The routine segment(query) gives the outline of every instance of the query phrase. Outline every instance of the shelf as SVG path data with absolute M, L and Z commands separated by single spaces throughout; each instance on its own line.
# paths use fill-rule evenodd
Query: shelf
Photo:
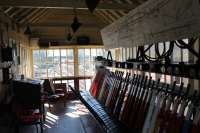
M 138 62 L 118 62 L 114 61 L 112 62 L 108 61 L 104 61 L 103 64 L 105 66 L 106 66 L 123 69 L 135 69 L 141 71 L 147 72 L 151 72 L 161 74 L 169 75 L 178 77 L 182 77 L 194 79 L 200 79 L 200 65 L 198 64 L 186 64 L 182 63 L 178 64 L 168 64 L 156 63 Z

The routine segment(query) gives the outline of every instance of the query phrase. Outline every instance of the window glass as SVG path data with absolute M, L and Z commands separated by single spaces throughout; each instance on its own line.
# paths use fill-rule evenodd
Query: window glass
M 136 58 L 137 52 L 137 47 L 133 47 L 133 53 L 132 57 L 135 58 Z
M 74 74 L 74 56 L 73 49 L 51 49 L 47 50 L 33 50 L 33 56 L 34 74 L 34 78 L 41 78 L 54 77 L 69 76 L 73 76 Z
M 66 64 L 61 64 L 61 66 L 62 74 L 61 72 L 62 76 L 68 76 L 68 71 L 69 73 L 68 69 L 68 65 Z
M 67 76 L 74 76 L 74 63 L 68 63 L 68 69 L 67 67 L 68 72 L 67 70 Z
M 173 62 L 180 62 L 181 60 L 181 50 L 178 46 L 174 45 L 173 54 Z
M 126 59 L 128 59 L 130 57 L 129 48 L 126 48 Z
M 95 74 L 95 62 L 94 58 L 97 56 L 103 56 L 104 53 L 102 49 L 97 49 L 91 48 L 93 49 L 79 49 L 78 52 L 78 57 L 79 71 L 79 75 L 81 76 L 85 75 L 83 76 L 91 76 Z
M 62 49 L 61 52 L 61 63 L 67 63 L 67 50 L 66 49 Z
M 85 80 L 79 80 L 79 90 L 85 90 L 86 88 Z
M 56 77 L 60 77 L 61 75 L 60 62 L 60 50 L 59 49 L 55 49 L 54 52 L 54 58 L 53 62 L 55 70 L 54 68 L 54 76 Z
M 33 50 L 33 60 L 34 74 L 34 78 L 46 78 L 59 77 L 74 76 L 75 67 L 74 60 L 74 49 L 68 49 L 62 48 L 64 49 L 57 49 L 37 50 Z M 86 49 L 77 49 L 78 51 L 78 70 L 79 70 L 78 74 L 81 76 L 90 76 L 94 75 L 95 71 L 95 62 L 94 60 L 95 56 L 100 55 L 98 56 L 103 56 L 104 52 L 104 50 L 102 49 L 88 48 Z M 26 51 L 22 50 L 22 54 L 26 54 Z M 23 72 L 25 70 L 24 68 Z
M 53 62 L 53 56 L 54 58 L 53 50 L 47 50 L 47 65 L 48 77 L 54 77 L 54 70 L 55 68 Z
M 97 49 L 91 49 L 91 60 L 94 61 L 94 58 L 98 55 L 100 54 L 98 52 L 97 54 Z M 98 51 L 99 51 L 99 50 L 98 49 Z
M 78 57 L 79 71 L 79 75 L 86 75 L 84 73 L 85 59 L 85 50 L 83 49 L 79 49 L 78 52 Z
M 47 76 L 47 64 L 45 63 L 46 61 L 46 50 L 40 50 L 40 62 L 41 60 L 40 67 L 40 77 L 42 78 L 46 78 Z
M 183 57 L 182 56 L 183 62 L 189 62 L 189 53 L 188 49 L 182 49 L 182 53 Z
M 39 73 L 40 69 L 40 60 L 39 56 L 40 58 L 39 50 L 35 50 L 34 52 L 33 50 L 33 62 L 34 76 L 35 78 L 39 78 L 40 76 L 40 71 Z
M 104 54 L 104 53 L 103 49 L 100 48 L 95 50 L 97 51 L 97 56 L 103 56 Z
M 74 50 L 72 49 L 68 49 L 67 53 L 68 57 L 68 62 L 74 62 Z

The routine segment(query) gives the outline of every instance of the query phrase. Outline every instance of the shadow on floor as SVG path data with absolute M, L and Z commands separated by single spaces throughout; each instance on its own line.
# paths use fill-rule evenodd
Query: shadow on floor
M 48 106 L 49 105 L 45 105 L 46 111 L 46 120 L 44 126 L 44 133 L 104 133 L 104 132 L 100 125 L 90 113 L 84 105 L 78 100 L 74 100 L 72 101 L 68 101 L 66 107 L 64 107 L 62 103 L 58 103 L 55 105 L 51 105 L 51 111 L 49 111 Z M 21 127 L 20 129 L 20 133 L 37 133 L 37 129 L 36 126 L 27 126 L 25 127 Z M 3 126 L 0 126 L 0 132 L 3 133 L 14 133 L 14 131 L 12 128 Z M 39 125 L 38 128 L 39 130 Z

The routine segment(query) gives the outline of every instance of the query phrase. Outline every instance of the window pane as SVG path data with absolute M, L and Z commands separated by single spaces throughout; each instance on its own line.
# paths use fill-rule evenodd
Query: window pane
M 85 70 L 84 72 L 85 68 L 84 70 L 84 64 L 80 64 L 79 67 L 79 75 L 81 76 L 85 75 Z
M 128 59 L 130 57 L 129 48 L 126 48 L 126 59 Z
M 66 49 L 62 49 L 61 52 L 61 63 L 67 63 L 67 50 Z
M 61 72 L 60 68 L 60 64 L 55 64 L 55 69 L 54 74 L 55 72 L 55 77 L 61 77 L 61 73 L 60 70 Z
M 89 91 L 91 84 L 91 79 L 86 79 L 85 82 L 86 90 Z
M 67 76 L 68 74 L 68 69 L 67 64 L 63 64 L 61 65 L 62 69 L 62 76 Z
M 123 55 L 121 56 L 123 56 L 122 61 L 124 62 L 126 59 L 126 48 L 123 48 L 122 51 L 123 51 Z
M 67 83 L 73 87 L 74 87 L 74 80 L 68 80 Z M 70 89 L 69 89 L 70 91 L 72 90 Z
M 183 55 L 182 54 L 183 58 L 183 62 L 189 62 L 189 53 L 188 49 L 182 49 Z
M 103 56 L 104 55 L 103 50 L 104 49 L 97 49 L 97 56 Z
M 86 88 L 85 80 L 79 80 L 79 89 L 81 90 L 85 90 Z
M 79 64 L 82 64 L 83 66 L 84 62 L 84 52 L 85 54 L 84 49 L 79 49 L 78 52 L 78 60 Z
M 181 60 L 181 52 L 180 48 L 175 45 L 174 44 L 173 55 L 173 62 L 180 62 Z
M 94 60 L 97 55 L 97 49 L 91 49 L 91 60 L 94 61 Z
M 60 50 L 59 49 L 55 49 L 54 52 L 54 71 L 55 75 L 53 76 L 57 77 L 60 77 L 61 76 L 60 69 Z
M 72 63 L 68 63 L 68 68 L 67 75 L 70 76 L 74 76 L 74 64 Z
M 39 70 L 40 64 L 40 60 L 39 56 L 40 58 L 39 54 L 39 50 L 34 50 L 33 53 L 33 64 L 34 68 L 33 66 L 34 70 L 34 76 L 35 78 L 39 78 L 40 76 Z
M 85 61 L 90 61 L 90 49 L 85 49 Z
M 53 63 L 53 50 L 47 50 L 47 60 L 49 63 Z
M 47 50 L 47 67 L 48 73 L 48 77 L 54 77 L 54 71 L 55 67 L 53 63 L 53 50 Z
M 54 63 L 57 63 L 55 64 L 60 63 L 60 51 L 58 50 L 54 50 Z
M 47 76 L 47 71 L 46 67 L 47 69 L 46 58 L 46 50 L 40 50 L 40 58 L 41 62 L 40 69 L 40 77 L 42 78 L 46 78 Z
M 68 54 L 68 62 L 74 62 L 74 53 L 73 49 L 68 49 L 67 56 Z

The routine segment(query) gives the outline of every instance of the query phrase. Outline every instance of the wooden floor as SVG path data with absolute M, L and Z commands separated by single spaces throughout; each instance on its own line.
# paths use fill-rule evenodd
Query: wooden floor
M 44 133 L 104 133 L 104 132 L 99 124 L 86 108 L 79 100 L 68 101 L 66 108 L 62 103 L 57 103 L 55 106 L 54 104 L 51 111 L 50 112 L 47 105 L 46 121 L 44 125 Z M 36 127 L 34 126 L 29 126 L 21 128 L 20 129 L 20 133 L 37 133 Z M 4 127 L 0 127 L 0 133 L 7 133 L 14 132 L 10 130 L 12 129 L 8 129 Z

